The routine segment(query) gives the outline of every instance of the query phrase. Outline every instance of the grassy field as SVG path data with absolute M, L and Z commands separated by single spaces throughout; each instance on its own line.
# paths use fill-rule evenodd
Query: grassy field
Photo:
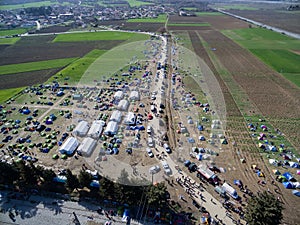
M 0 41 L 0 45 L 11 45 L 15 44 L 19 39 L 20 41 L 20 37 L 16 37 L 14 38 L 1 38 Z
M 130 7 L 135 7 L 138 6 L 136 7 L 143 5 L 148 5 L 153 3 L 139 1 L 135 0 L 125 0 L 129 3 Z
M 57 68 L 62 67 L 67 65 L 76 59 L 77 58 L 66 58 L 62 59 L 59 59 L 43 61 L 26 63 L 15 64 L 7 65 L 0 66 L 0 75 L 8 74 L 12 74 L 17 73 L 35 71 L 40 70 Z
M 11 97 L 17 94 L 18 93 L 23 89 L 25 88 L 23 87 L 19 88 L 14 88 L 10 89 L 0 90 L 0 101 L 1 103 L 6 101 L 7 100 Z
M 219 16 L 224 14 L 217 12 L 216 12 L 196 12 L 194 13 L 198 16 Z
M 144 36 L 146 35 L 141 34 L 137 34 L 126 32 L 103 31 L 102 31 L 98 32 L 89 32 L 79 33 L 65 34 L 61 34 L 57 35 L 53 42 L 69 42 L 88 41 L 108 40 L 127 40 L 131 38 L 136 35 L 139 36 L 139 35 Z
M 279 33 L 273 32 L 273 31 L 261 28 L 252 28 L 250 29 L 243 29 L 222 31 L 225 35 L 234 40 L 242 46 L 250 51 L 268 65 L 278 72 L 283 74 L 283 76 L 300 87 L 300 55 L 293 52 L 294 51 L 300 51 L 300 41 Z
M 96 50 L 94 50 L 90 52 L 82 58 L 79 59 L 73 62 L 54 76 L 49 79 L 49 81 L 53 81 L 54 77 L 58 77 L 58 81 L 61 82 L 67 77 L 68 77 L 67 83 L 78 83 L 84 73 L 93 62 L 104 53 L 107 51 L 101 50 L 94 49 Z
M 27 30 L 22 28 L 18 29 L 14 29 L 4 30 L 0 30 L 0 36 L 9 36 L 17 34 L 22 34 L 27 32 Z
M 231 5 L 224 5 L 219 8 L 227 9 L 231 9 L 244 10 L 258 10 L 258 8 L 252 7 L 248 5 L 240 4 L 235 4 Z
M 35 7 L 46 6 L 50 6 L 56 4 L 60 4 L 61 6 L 61 4 L 56 1 L 39 1 L 41 2 L 36 2 L 20 4 L 10 5 L 0 5 L 0 10 L 9 10 L 25 8 Z M 66 5 L 69 3 L 63 3 L 62 5 Z
M 170 23 L 172 24 L 168 24 L 168 26 L 210 26 L 210 24 L 208 23 L 175 23 L 177 24 Z
M 165 23 L 167 18 L 168 17 L 164 14 L 162 15 L 160 15 L 156 18 L 146 18 L 130 19 L 126 21 L 129 22 L 140 22 L 140 23 L 144 22 L 148 23 L 150 22 L 151 24 L 151 22 L 155 23 L 153 22 L 158 23 Z

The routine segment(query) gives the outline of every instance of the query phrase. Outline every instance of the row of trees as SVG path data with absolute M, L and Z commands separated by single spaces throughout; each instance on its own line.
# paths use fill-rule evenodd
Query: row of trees
M 94 177 L 89 173 L 83 170 L 80 171 L 78 175 L 74 174 L 68 169 L 66 172 L 67 182 L 63 185 L 53 182 L 53 178 L 57 176 L 54 171 L 50 169 L 46 169 L 40 166 L 36 166 L 33 164 L 25 164 L 23 160 L 19 162 L 13 162 L 11 165 L 4 162 L 0 162 L 0 183 L 10 185 L 16 188 L 24 190 L 32 188 L 42 190 L 53 190 L 67 193 L 73 193 L 74 191 L 80 194 L 90 195 L 99 199 L 109 199 L 131 205 L 136 205 L 138 201 L 144 198 L 147 203 L 155 207 L 163 207 L 167 202 L 167 195 L 168 197 L 167 189 L 164 183 L 160 183 L 156 185 L 140 186 L 122 185 L 121 183 L 129 184 L 138 182 L 137 181 L 131 182 L 128 177 L 128 175 L 125 170 L 121 171 L 121 174 L 119 178 L 119 182 L 114 182 L 104 177 L 100 177 L 99 181 L 100 187 L 96 188 L 90 187 L 90 184 Z M 87 191 L 81 191 L 83 190 L 89 190 Z

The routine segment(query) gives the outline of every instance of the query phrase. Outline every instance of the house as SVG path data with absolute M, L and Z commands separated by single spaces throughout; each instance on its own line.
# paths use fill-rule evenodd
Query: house
M 89 126 L 87 121 L 80 121 L 75 128 L 73 132 L 73 134 L 78 136 L 82 137 L 86 135 L 89 129 Z
M 87 136 L 92 138 L 97 139 L 99 138 L 103 130 L 103 128 L 105 124 L 106 123 L 102 120 L 94 120 L 88 132 Z
M 81 94 L 75 94 L 72 96 L 73 100 L 81 101 L 83 99 L 83 95 Z
M 79 143 L 75 137 L 69 137 L 63 144 L 60 149 L 59 152 L 62 154 L 72 155 L 77 148 L 79 144 Z
M 87 156 L 86 157 L 90 156 L 93 151 L 95 148 L 97 143 L 96 140 L 92 139 L 91 137 L 86 137 L 88 138 L 84 138 L 82 142 L 79 146 L 77 150 L 77 152 L 83 156 Z

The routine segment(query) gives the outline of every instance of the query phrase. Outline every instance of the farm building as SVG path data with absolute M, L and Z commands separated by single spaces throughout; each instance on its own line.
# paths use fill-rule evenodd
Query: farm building
M 101 120 L 94 120 L 88 132 L 87 136 L 95 139 L 99 138 L 103 130 L 103 126 L 105 125 L 105 122 Z
M 106 128 L 104 132 L 105 135 L 110 135 L 108 136 L 115 135 L 117 133 L 118 129 L 118 123 L 114 121 L 109 121 Z
M 111 114 L 110 120 L 109 118 L 110 121 L 114 121 L 118 123 L 121 121 L 122 113 L 122 112 L 117 110 L 115 111 Z
M 136 115 L 132 112 L 128 112 L 124 120 L 124 124 L 130 125 L 134 125 L 136 121 Z
M 137 101 L 140 100 L 140 96 L 138 91 L 131 91 L 129 98 L 131 101 L 133 100 Z
M 69 155 L 73 154 L 77 147 L 78 147 L 79 143 L 75 137 L 69 137 L 63 144 L 60 149 L 60 153 Z
M 118 105 L 118 109 L 122 111 L 126 111 L 127 110 L 129 106 L 129 102 L 126 100 L 124 99 L 120 101 Z
M 80 121 L 75 128 L 73 132 L 74 135 L 81 136 L 81 137 L 86 135 L 89 129 L 89 126 L 87 121 Z
M 90 156 L 94 149 L 95 149 L 97 141 L 93 139 L 90 137 L 86 137 L 88 138 L 84 138 L 82 142 L 79 146 L 77 150 L 78 153 L 84 156 Z
M 114 94 L 114 98 L 118 100 L 119 100 L 123 99 L 124 95 L 123 91 L 118 91 Z

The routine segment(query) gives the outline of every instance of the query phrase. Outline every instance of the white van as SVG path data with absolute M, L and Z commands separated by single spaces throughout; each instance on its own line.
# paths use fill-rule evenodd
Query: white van
M 149 124 L 147 127 L 147 133 L 150 135 L 152 131 L 152 128 Z
M 170 175 L 172 172 L 167 162 L 166 161 L 162 161 L 162 165 L 165 173 L 166 175 Z
M 150 147 L 154 147 L 154 141 L 152 137 L 149 137 L 148 140 L 148 146 Z
M 172 152 L 170 147 L 169 147 L 167 143 L 164 143 L 163 147 L 164 147 L 166 152 L 169 153 L 171 153 Z

